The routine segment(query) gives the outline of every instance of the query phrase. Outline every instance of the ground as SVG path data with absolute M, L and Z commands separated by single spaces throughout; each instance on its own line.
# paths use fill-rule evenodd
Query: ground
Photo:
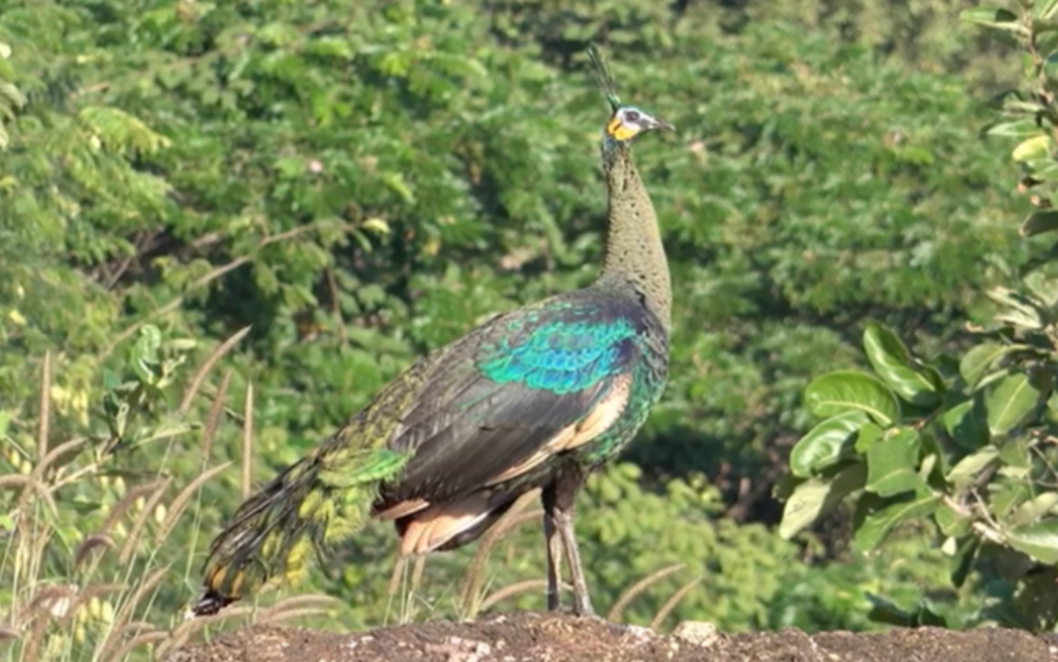
M 708 623 L 683 622 L 671 634 L 661 635 L 642 628 L 629 628 L 594 619 L 580 619 L 568 616 L 526 612 L 489 617 L 475 622 L 456 623 L 443 621 L 387 627 L 367 632 L 343 634 L 273 626 L 259 626 L 228 632 L 208 643 L 188 646 L 165 657 L 165 662 L 467 662 L 691 662 L 993 662 L 1058 662 L 1058 635 L 1035 637 L 1021 630 L 983 629 L 958 632 L 933 628 L 898 629 L 878 634 L 834 632 L 809 635 L 794 629 L 777 632 L 720 634 Z

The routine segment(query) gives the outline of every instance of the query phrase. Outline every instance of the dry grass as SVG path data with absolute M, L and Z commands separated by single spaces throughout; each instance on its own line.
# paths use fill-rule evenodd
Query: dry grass
M 187 588 L 197 586 L 197 564 L 188 550 L 199 546 L 193 541 L 171 539 L 178 523 L 188 517 L 201 522 L 201 489 L 218 478 L 231 462 L 210 466 L 209 453 L 221 423 L 231 372 L 226 372 L 214 393 L 205 425 L 189 424 L 193 403 L 211 368 L 246 334 L 246 328 L 215 349 L 194 374 L 174 415 L 143 431 L 141 445 L 164 443 L 165 448 L 150 447 L 151 469 L 123 468 L 116 474 L 118 454 L 111 443 L 93 445 L 86 437 L 53 444 L 50 421 L 53 359 L 47 354 L 42 361 L 35 439 L 3 444 L 0 464 L 12 467 L 0 478 L 0 507 L 13 527 L 7 533 L 0 531 L 0 658 L 13 662 L 34 661 L 157 659 L 160 654 L 207 632 L 210 625 L 256 615 L 257 621 L 276 622 L 316 615 L 333 606 L 334 600 L 325 596 L 303 596 L 280 602 L 256 614 L 252 605 L 226 610 L 221 617 L 183 622 L 171 606 L 174 599 L 187 599 Z M 167 475 L 181 447 L 176 441 L 196 429 L 202 431 L 200 472 L 175 491 L 176 475 Z M 241 483 L 248 484 L 252 457 L 252 391 L 249 387 L 242 427 Z M 87 498 L 100 504 L 91 512 L 82 515 L 76 507 Z M 182 577 L 174 572 L 175 564 L 187 566 Z M 196 535 L 198 525 L 178 529 Z M 124 480 L 134 475 L 137 482 L 127 487 Z
M 42 359 L 36 435 L 5 446 L 0 461 L 12 469 L 0 475 L 0 511 L 8 510 L 9 532 L 0 529 L 0 661 L 153 660 L 226 624 L 254 621 L 271 623 L 309 618 L 333 611 L 338 600 L 324 595 L 296 595 L 259 610 L 254 604 L 237 604 L 214 616 L 189 620 L 171 606 L 197 591 L 199 563 L 188 550 L 202 547 L 196 538 L 203 522 L 202 491 L 231 468 L 231 462 L 214 463 L 209 459 L 218 433 L 237 438 L 241 451 L 236 484 L 244 497 L 251 487 L 254 446 L 253 386 L 247 385 L 241 412 L 225 404 L 232 373 L 226 370 L 215 386 L 207 385 L 209 372 L 246 332 L 242 330 L 214 351 L 194 373 L 173 418 L 163 419 L 142 435 L 141 444 L 151 444 L 151 470 L 113 472 L 118 444 L 98 444 L 84 437 L 53 444 L 50 400 L 53 358 Z M 497 589 L 492 565 L 495 547 L 542 517 L 540 509 L 525 510 L 539 495 L 535 492 L 523 496 L 482 539 L 463 573 L 455 603 L 457 615 L 466 620 L 530 591 L 543 596 L 544 581 L 537 576 L 514 581 Z M 435 617 L 433 604 L 417 595 L 424 576 L 425 558 L 419 557 L 409 573 L 404 561 L 395 569 L 390 598 L 400 597 L 400 622 L 416 621 L 425 607 Z M 634 599 L 683 567 L 676 565 L 662 568 L 629 587 L 616 601 L 607 617 L 617 621 Z M 658 627 L 696 583 L 684 584 L 663 603 L 652 623 Z M 188 422 L 201 389 L 211 391 L 208 411 L 201 423 Z M 189 446 L 200 452 L 180 473 L 169 470 Z M 84 516 L 76 508 L 85 499 L 98 501 L 99 507 Z M 202 436 L 192 447 L 183 438 L 196 432 Z

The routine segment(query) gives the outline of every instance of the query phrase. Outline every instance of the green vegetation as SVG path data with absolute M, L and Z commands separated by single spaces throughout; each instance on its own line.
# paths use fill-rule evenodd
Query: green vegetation
M 216 628 L 219 621 L 182 622 L 210 538 L 247 489 L 304 453 L 421 352 L 450 340 L 486 315 L 589 281 L 598 269 L 603 201 L 596 142 L 605 114 L 582 53 L 589 39 L 603 41 L 623 95 L 675 124 L 680 132 L 639 146 L 636 157 L 665 231 L 675 286 L 672 380 L 665 398 L 624 460 L 591 480 L 577 526 L 596 606 L 622 620 L 665 627 L 688 617 L 731 630 L 782 627 L 872 629 L 893 621 L 964 626 L 991 620 L 1052 629 L 1056 617 L 1031 596 L 1055 565 L 1049 507 L 1053 290 L 1046 261 L 1013 223 L 1027 212 L 1008 159 L 1014 136 L 1038 185 L 1036 230 L 1049 229 L 1050 144 L 1025 123 L 979 131 L 1001 117 L 983 101 L 1019 79 L 1017 45 L 1039 31 L 1038 56 L 1050 55 L 1051 22 L 999 16 L 1001 43 L 957 18 L 966 2 L 656 2 L 652 0 L 344 0 L 221 2 L 104 0 L 5 7 L 0 18 L 0 655 L 12 660 L 145 658 Z M 390 529 L 376 525 L 297 588 L 230 611 L 228 622 L 282 618 L 341 628 L 543 605 L 543 550 L 532 502 L 489 544 L 435 557 L 390 581 L 395 551 Z M 770 494 L 777 481 L 786 494 L 843 494 L 865 487 L 856 509 L 791 516 Z M 887 506 L 921 498 L 937 502 L 891 532 L 882 520 Z M 877 377 L 832 377 L 825 372 L 873 369 Z M 869 414 L 845 411 L 864 397 L 878 405 Z M 1016 314 L 977 334 L 999 309 Z M 1047 64 L 1028 84 L 1051 86 Z M 949 580 L 952 550 L 966 572 Z
M 927 362 L 914 357 L 894 333 L 873 323 L 864 328 L 863 347 L 875 375 L 843 370 L 819 376 L 805 390 L 805 405 L 815 416 L 826 417 L 797 442 L 789 459 L 794 478 L 785 485 L 788 496 L 781 531 L 788 536 L 811 524 L 850 494 L 855 494 L 854 546 L 864 551 L 879 547 L 893 530 L 908 520 L 931 519 L 943 540 L 939 548 L 952 559 L 952 583 L 961 587 L 974 565 L 986 565 L 996 577 L 1010 582 L 1005 595 L 986 610 L 996 621 L 1036 630 L 1052 629 L 1058 622 L 1058 597 L 1052 589 L 1058 576 L 1058 440 L 1055 436 L 1058 408 L 1055 377 L 1058 358 L 1058 281 L 1053 244 L 1007 275 L 1011 286 L 997 285 L 986 293 L 999 306 L 993 322 L 974 331 L 975 345 L 955 355 L 943 351 Z M 1058 214 L 1050 203 L 1058 176 L 1054 155 L 1055 129 L 1058 125 L 1058 0 L 1047 0 L 1006 9 L 972 8 L 963 13 L 965 19 L 1015 38 L 1027 55 L 1028 89 L 1005 92 L 997 99 L 1006 118 L 988 127 L 986 134 L 1018 141 L 1010 156 L 1021 169 L 1020 192 L 1029 193 L 1033 209 L 1019 227 L 1022 235 L 1032 238 L 1058 230 Z M 878 607 L 897 623 L 933 616 L 926 608 L 910 615 L 881 602 Z

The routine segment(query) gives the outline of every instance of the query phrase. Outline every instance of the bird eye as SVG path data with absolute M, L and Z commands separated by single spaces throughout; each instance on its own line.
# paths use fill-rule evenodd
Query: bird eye
M 630 110 L 625 113 L 625 119 L 628 121 L 635 122 L 640 119 L 640 113 L 634 110 Z

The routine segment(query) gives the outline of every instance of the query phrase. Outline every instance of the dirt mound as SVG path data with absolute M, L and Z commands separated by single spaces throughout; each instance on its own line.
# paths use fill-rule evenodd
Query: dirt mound
M 620 626 L 599 620 L 530 612 L 494 616 L 470 623 L 434 622 L 387 627 L 368 632 L 341 634 L 272 626 L 253 627 L 225 633 L 211 642 L 175 650 L 164 662 L 456 662 L 685 662 L 1041 662 L 1058 662 L 1058 635 L 1035 637 L 1021 630 L 983 629 L 959 632 L 933 628 L 899 629 L 879 634 L 832 632 L 809 636 L 798 630 L 727 635 L 718 632 L 708 623 L 683 622 L 670 635 L 660 635 L 643 628 Z

